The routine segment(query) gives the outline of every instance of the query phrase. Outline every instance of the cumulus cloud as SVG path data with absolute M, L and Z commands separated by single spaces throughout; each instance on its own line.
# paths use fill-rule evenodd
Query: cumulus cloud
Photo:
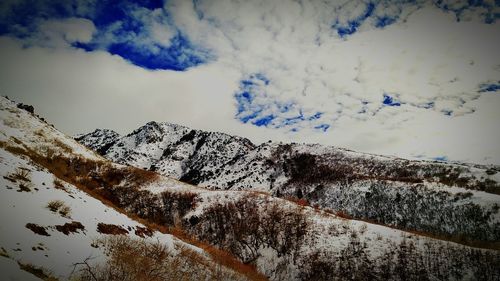
M 383 96 L 388 95 L 397 97 L 399 102 L 405 104 L 400 110 L 409 110 L 417 113 L 424 109 L 438 111 L 446 115 L 454 114 L 461 115 L 474 112 L 468 103 L 478 98 L 477 88 L 479 83 L 498 78 L 496 51 L 499 42 L 492 42 L 492 38 L 498 38 L 498 25 L 485 25 L 480 21 L 457 22 L 454 14 L 445 12 L 430 5 L 417 9 L 410 5 L 394 5 L 392 11 L 385 2 L 378 6 L 368 3 L 354 1 L 336 5 L 317 2 L 252 1 L 242 4 L 236 1 L 199 1 L 195 7 L 191 2 L 180 1 L 170 1 L 167 8 L 180 16 L 175 19 L 180 28 L 190 35 L 195 42 L 215 50 L 221 60 L 242 73 L 242 79 L 246 79 L 256 72 L 265 75 L 271 82 L 265 87 L 253 87 L 252 107 L 255 121 L 270 116 L 282 116 L 290 113 L 277 106 L 270 106 L 277 103 L 293 103 L 312 114 L 317 111 L 327 112 L 320 121 L 334 123 L 340 113 L 355 118 L 367 118 L 359 115 L 360 111 L 376 115 L 385 110 L 382 106 Z M 361 30 L 344 40 L 344 34 L 335 35 L 334 28 L 345 28 L 350 24 Z M 401 23 L 376 29 L 377 21 L 385 17 L 393 20 L 404 19 Z M 213 35 L 209 39 L 200 33 Z
M 257 142 L 269 139 L 333 144 L 363 151 L 411 157 L 446 157 L 453 160 L 500 163 L 500 153 L 497 148 L 500 138 L 498 127 L 500 99 L 498 93 L 500 62 L 497 53 L 500 48 L 499 26 L 493 17 L 498 7 L 486 0 L 476 5 L 417 2 L 319 1 L 256 1 L 208 0 L 193 1 L 171 0 L 161 7 L 148 7 L 128 3 L 127 15 L 114 19 L 90 18 L 98 29 L 89 33 L 83 33 L 86 22 L 75 25 L 59 21 L 41 22 L 37 34 L 87 50 L 67 49 L 55 52 L 46 50 L 43 45 L 22 49 L 22 42 L 3 37 L 1 85 L 5 94 L 19 96 L 23 102 L 33 102 L 67 132 L 76 133 L 99 127 L 109 127 L 124 132 L 152 119 L 180 123 L 202 129 L 217 130 L 249 137 Z M 150 71 L 146 69 L 171 69 L 184 71 Z M 67 105 L 54 108 L 53 102 Z M 127 114 L 132 109 L 138 114 Z
M 36 40 L 36 43 L 41 45 L 56 46 L 60 47 L 63 46 L 69 46 L 73 43 L 78 42 L 83 43 L 87 43 L 91 41 L 96 29 L 92 21 L 81 18 L 66 18 L 68 19 L 54 20 L 47 20 L 40 23 L 38 31 L 32 40 Z

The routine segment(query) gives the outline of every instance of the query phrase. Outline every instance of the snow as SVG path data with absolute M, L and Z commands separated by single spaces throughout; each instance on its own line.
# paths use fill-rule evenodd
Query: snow
M 2 275 L 2 280 L 7 281 L 40 281 L 41 279 L 21 269 L 17 263 L 17 262 L 13 260 L 6 257 L 0 256 L 0 271 Z
M 167 123 L 150 122 L 127 135 L 116 139 L 104 156 L 115 162 L 155 171 L 163 175 L 179 179 L 189 174 L 188 181 L 194 180 L 198 186 L 214 189 L 258 190 L 270 192 L 277 187 L 285 187 L 291 176 L 280 167 L 291 166 L 285 162 L 287 157 L 303 154 L 317 156 L 316 160 L 324 165 L 333 166 L 338 164 L 352 167 L 355 174 L 364 176 L 371 175 L 389 178 L 403 167 L 408 167 L 414 176 L 430 181 L 438 182 L 440 179 L 434 176 L 452 171 L 459 172 L 461 178 L 472 178 L 469 184 L 473 190 L 475 182 L 483 182 L 487 179 L 500 182 L 500 173 L 487 175 L 488 166 L 460 163 L 446 163 L 417 160 L 408 160 L 395 157 L 356 152 L 340 148 L 315 144 L 296 144 L 266 143 L 256 146 L 246 139 L 221 133 L 195 130 Z M 99 133 L 95 132 L 79 136 L 79 140 L 90 147 L 100 147 L 98 139 L 96 144 L 93 140 L 100 137 Z M 116 138 L 115 134 L 109 133 L 109 138 Z
M 0 149 L 0 203 L 0 246 L 5 248 L 12 257 L 23 262 L 35 264 L 51 271 L 58 277 L 62 279 L 67 279 L 73 269 L 73 263 L 81 262 L 88 257 L 95 257 L 94 262 L 103 261 L 105 257 L 100 249 L 91 247 L 92 240 L 107 236 L 97 232 L 97 223 L 103 223 L 119 225 L 126 229 L 130 229 L 129 236 L 138 238 L 133 231 L 138 227 L 145 226 L 118 212 L 70 184 L 64 183 L 65 191 L 54 187 L 54 176 L 44 169 L 38 167 L 26 160 Z M 28 223 L 33 223 L 45 227 L 65 224 L 75 220 L 85 225 L 85 231 L 66 235 L 53 228 L 46 229 L 50 236 L 37 235 L 24 226 Z M 32 192 L 17 192 L 17 184 L 3 178 L 16 172 L 19 167 L 28 169 L 30 182 L 28 185 Z M 167 245 L 170 249 L 175 250 L 174 244 L 180 243 L 198 252 L 203 253 L 200 249 L 184 243 L 171 235 L 154 232 L 154 235 L 146 240 L 154 241 L 158 240 Z M 71 208 L 71 218 L 64 218 L 60 214 L 51 212 L 46 206 L 48 202 L 54 200 L 61 200 Z M 40 248 L 34 251 L 31 247 Z
M 59 147 L 63 146 L 69 150 L 63 149 L 58 149 L 60 153 L 66 156 L 79 156 L 93 160 L 105 160 L 101 156 L 85 147 L 76 141 L 66 136 L 51 126 L 36 118 L 30 113 L 22 109 L 17 108 L 13 102 L 4 97 L 0 97 L 0 142 L 4 142 L 15 147 L 27 148 L 44 153 L 48 153 L 48 149 L 57 145 L 52 141 L 56 139 L 60 142 Z M 22 145 L 16 142 L 16 139 L 22 142 Z
M 82 261 L 89 257 L 95 257 L 94 262 L 104 261 L 106 258 L 101 249 L 91 247 L 93 240 L 107 236 L 96 231 L 98 223 L 114 224 L 130 230 L 128 235 L 135 238 L 134 230 L 144 226 L 87 194 L 69 183 L 63 183 L 64 189 L 55 188 L 54 175 L 19 155 L 0 149 L 0 240 L 0 244 L 13 259 L 43 267 L 49 270 L 62 279 L 69 279 L 74 263 Z M 250 191 L 226 190 L 213 191 L 189 185 L 167 177 L 158 177 L 158 179 L 139 188 L 155 193 L 166 191 L 197 193 L 196 207 L 183 218 L 202 216 L 207 208 L 220 204 L 235 202 L 244 196 L 250 195 L 257 205 L 261 214 L 274 203 L 284 210 L 302 213 L 309 223 L 305 240 L 300 246 L 299 252 L 303 256 L 320 251 L 328 251 L 339 255 L 354 235 L 367 244 L 368 252 L 373 261 L 381 256 L 389 245 L 396 245 L 403 240 L 411 240 L 419 247 L 425 243 L 438 244 L 444 243 L 452 248 L 458 244 L 420 236 L 385 226 L 354 220 L 350 220 L 309 207 L 303 207 L 287 200 L 272 197 L 267 194 Z M 202 145 L 198 147 L 198 142 L 189 141 L 179 145 L 173 154 L 181 164 L 189 160 L 206 161 L 212 149 L 231 156 L 226 159 L 208 159 L 207 171 L 222 167 L 227 159 L 241 156 L 242 161 L 236 161 L 232 167 L 233 173 L 217 175 L 220 180 L 232 181 L 244 175 L 244 181 L 238 183 L 238 187 L 249 186 L 255 190 L 267 190 L 266 177 L 277 172 L 267 168 L 264 161 L 272 156 L 278 144 L 269 144 L 253 147 L 240 139 L 241 143 L 233 142 L 230 136 L 218 134 L 208 135 L 198 132 Z M 40 151 L 51 149 L 70 157 L 79 156 L 98 161 L 105 160 L 28 113 L 18 109 L 9 101 L 2 98 L 0 104 L 0 115 L 2 119 L 0 141 L 12 146 Z M 186 128 L 169 124 L 148 123 L 146 127 L 120 139 L 117 145 L 109 150 L 126 159 L 128 164 L 135 163 L 148 167 L 163 156 L 167 146 L 176 143 L 190 131 Z M 290 257 L 278 257 L 276 252 L 269 248 L 261 247 L 256 261 L 259 271 L 269 273 L 273 278 L 282 279 L 277 270 L 276 265 Z M 500 196 L 459 188 L 452 188 L 429 182 L 423 182 L 423 188 L 442 190 L 453 193 L 472 192 L 473 196 L 466 199 L 489 206 L 500 201 Z M 177 245 L 183 245 L 203 254 L 203 250 L 185 243 L 170 235 L 155 232 L 149 241 L 161 241 L 174 251 Z M 85 231 L 66 235 L 58 231 L 53 226 L 75 221 L 85 225 Z M 316 145 L 295 146 L 297 153 L 338 153 L 338 149 Z M 64 217 L 45 208 L 51 200 L 60 200 L 71 209 L 70 218 Z M 344 151 L 336 161 L 352 161 L 352 156 L 390 162 L 396 159 Z M 28 222 L 45 227 L 50 236 L 38 235 L 25 227 Z M 296 278 L 300 268 L 292 264 L 285 264 L 286 277 Z M 357 193 L 365 193 L 369 190 L 362 180 L 350 186 Z M 21 170 L 27 171 L 28 180 L 12 180 L 12 176 Z M 275 175 L 276 183 L 285 184 L 288 178 L 283 173 Z M 1 261 L 0 265 L 14 271 L 11 261 Z M 20 183 L 31 189 L 27 192 L 18 192 Z M 391 187 L 404 187 L 407 183 L 393 182 Z M 256 167 L 248 167 L 247 163 L 257 163 Z M 207 139 L 211 139 L 207 147 L 203 146 Z M 171 135 L 163 133 L 168 130 L 175 132 Z M 479 175 L 481 171 L 470 172 Z M 122 167 L 119 163 L 111 166 Z M 68 147 L 68 152 L 60 143 Z M 129 148 L 137 149 L 130 153 Z M 237 155 L 242 151 L 248 154 Z M 216 184 L 217 178 L 211 180 Z M 225 143 L 221 146 L 218 141 Z
M 179 181 L 175 179 L 166 177 L 161 177 L 157 180 L 149 183 L 141 187 L 141 190 L 146 190 L 154 194 L 157 194 L 165 191 L 188 192 L 192 192 L 198 190 L 199 188 Z

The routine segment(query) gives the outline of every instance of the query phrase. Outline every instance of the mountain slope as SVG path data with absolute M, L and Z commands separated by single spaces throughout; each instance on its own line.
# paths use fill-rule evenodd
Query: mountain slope
M 331 181 L 342 178 L 353 180 L 363 180 L 368 179 L 397 181 L 413 183 L 425 181 L 500 194 L 499 178 L 500 167 L 459 163 L 449 163 L 412 160 L 354 152 L 349 150 L 327 146 L 306 144 L 298 144 L 266 143 L 256 146 L 247 139 L 222 133 L 193 130 L 186 127 L 169 123 L 150 122 L 125 136 L 121 136 L 110 130 L 96 129 L 93 133 L 77 135 L 76 140 L 114 161 L 155 171 L 206 187 L 228 189 L 258 189 L 264 191 L 272 191 L 282 186 L 281 182 L 306 181 Z M 324 168 L 328 172 L 336 172 L 335 178 L 331 175 L 327 176 L 311 173 L 312 168 L 320 169 Z
M 133 171 L 128 172 L 128 168 L 113 164 L 82 146 L 24 110 L 20 110 L 8 100 L 1 98 L 0 151 L 0 244 L 4 258 L 1 265 L 8 269 L 0 274 L 1 280 L 28 280 L 24 271 L 16 270 L 15 263 L 41 269 L 51 276 L 63 280 L 77 278 L 82 265 L 76 266 L 90 258 L 93 265 L 105 263 L 109 258 L 109 249 L 98 247 L 99 243 L 117 234 L 148 243 L 161 243 L 172 256 L 170 262 L 184 264 L 175 272 L 179 278 L 198 279 L 247 279 L 218 263 L 202 248 L 187 243 L 173 235 L 162 233 L 146 222 L 138 222 L 108 201 L 87 189 L 71 178 L 76 177 L 84 177 L 85 164 L 91 163 L 109 169 L 108 173 L 128 173 L 126 181 L 136 184 L 144 174 L 134 175 Z M 193 187 L 164 178 L 158 181 L 174 190 L 191 190 Z M 156 187 L 147 183 L 157 178 L 154 174 L 146 174 L 149 178 L 141 180 L 145 187 Z M 70 163 L 82 173 L 76 174 L 64 165 Z M 103 179 L 105 171 L 101 170 L 101 174 L 95 173 L 94 177 Z M 68 163 L 60 161 L 68 158 Z M 122 181 L 122 185 L 128 184 Z
M 404 229 L 420 231 L 458 241 L 469 243 L 476 241 L 500 242 L 500 167 L 467 164 L 418 161 L 360 153 L 333 147 L 305 144 L 266 143 L 256 146 L 246 139 L 219 133 L 205 132 L 167 123 L 151 122 L 125 136 L 119 136 L 104 130 L 97 130 L 89 134 L 77 136 L 76 140 L 94 149 L 112 161 L 153 171 L 187 182 L 212 189 L 233 190 L 255 190 L 267 192 L 279 197 L 291 197 L 307 200 L 311 205 L 315 205 L 354 217 Z
M 121 214 L 134 218 L 152 229 L 174 234 L 194 246 L 185 245 L 200 255 L 186 255 L 191 262 L 187 267 L 193 275 L 186 278 L 198 280 L 203 273 L 218 280 L 232 280 L 236 278 L 258 280 L 415 280 L 468 280 L 473 279 L 494 280 L 500 278 L 500 269 L 496 266 L 500 261 L 500 253 L 495 250 L 478 249 L 366 222 L 353 220 L 322 210 L 307 206 L 304 201 L 292 201 L 273 197 L 265 193 L 252 191 L 220 190 L 213 191 L 184 184 L 157 174 L 132 167 L 111 163 L 92 153 L 25 111 L 18 110 L 13 103 L 2 98 L 0 106 L 2 124 L 0 138 L 0 146 L 4 156 L 7 181 L 12 182 L 11 189 L 5 188 L 4 193 L 10 196 L 20 190 L 33 187 L 24 184 L 25 173 L 6 169 L 27 168 L 33 173 L 35 167 L 65 182 L 64 189 L 75 187 L 75 194 L 70 194 L 68 204 L 79 204 L 90 209 L 94 204 L 86 205 L 79 200 L 81 191 L 95 199 Z M 28 226 L 30 232 L 44 233 L 40 226 L 49 234 L 55 234 L 54 217 L 59 219 L 60 215 L 67 215 L 66 211 L 55 213 L 46 209 L 42 205 L 32 204 L 37 213 L 30 212 L 29 222 L 39 217 L 51 216 L 49 220 Z M 19 195 L 39 196 L 42 184 L 30 177 L 39 190 L 32 189 L 32 193 L 19 192 Z M 85 209 L 78 218 L 84 221 L 92 211 Z M 29 166 L 7 160 L 13 157 L 28 162 Z M 94 229 L 95 225 L 91 215 L 91 222 L 85 222 L 86 229 Z M 78 236 L 61 236 L 63 240 Z M 0 243 L 8 243 L 8 239 L 1 238 Z M 19 229 L 14 232 L 29 233 Z M 13 207 L 6 207 L 9 212 Z M 8 216 L 2 220 L 8 221 Z

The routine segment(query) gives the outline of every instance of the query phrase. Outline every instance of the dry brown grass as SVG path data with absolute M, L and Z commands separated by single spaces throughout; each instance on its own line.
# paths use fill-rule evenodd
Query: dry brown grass
M 129 233 L 128 231 L 121 226 L 112 224 L 98 223 L 97 230 L 98 232 L 103 234 L 118 235 L 125 235 Z
M 29 170 L 24 168 L 18 167 L 15 172 L 11 175 L 11 178 L 15 180 L 26 181 L 26 182 L 30 181 L 29 176 L 30 172 Z
M 230 272 L 218 272 L 212 267 L 212 263 L 193 250 L 177 245 L 178 254 L 172 253 L 170 249 L 160 242 L 149 242 L 145 240 L 133 239 L 126 236 L 114 236 L 96 241 L 96 245 L 103 247 L 109 258 L 105 264 L 92 264 L 87 261 L 77 264 L 80 268 L 78 280 L 100 280 L 104 281 L 133 280 L 143 281 L 184 280 L 236 280 L 235 276 Z
M 351 220 L 353 219 L 352 216 L 351 216 L 344 211 L 340 210 L 338 211 L 334 214 L 338 217 L 345 219 Z
M 66 218 L 70 218 L 71 212 L 71 208 L 64 203 L 63 201 L 59 200 L 53 200 L 49 202 L 48 201 L 46 208 L 55 213 L 56 212 L 57 212 L 62 216 Z
M 309 206 L 309 202 L 305 199 L 301 199 L 294 197 L 288 196 L 290 197 L 285 197 L 284 199 L 288 201 L 292 202 L 300 206 L 305 207 Z
M 17 183 L 19 190 L 18 188 L 17 192 L 31 192 L 31 189 L 28 187 L 32 185 L 31 183 L 30 174 L 30 170 L 22 167 L 18 167 L 15 171 L 7 175 L 3 176 L 4 179 L 8 180 L 13 183 Z
M 56 178 L 54 178 L 53 182 L 54 188 L 65 191 L 66 192 L 68 192 L 64 185 L 62 181 Z
M 149 229 L 151 228 L 136 226 L 135 235 L 136 235 L 142 238 L 149 237 L 151 237 L 153 234 L 153 230 Z
M 53 212 L 57 212 L 64 204 L 64 202 L 60 200 L 53 200 L 49 202 L 48 202 L 46 207 L 51 211 Z

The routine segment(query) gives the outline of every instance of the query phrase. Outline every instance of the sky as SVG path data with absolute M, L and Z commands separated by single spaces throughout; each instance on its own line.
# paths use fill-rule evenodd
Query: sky
M 410 158 L 500 164 L 500 1 L 319 1 L 264 0 L 72 1 L 45 0 L 35 1 L 17 1 L 5 0 L 0 3 L 0 94 L 20 102 L 34 105 L 36 111 L 63 132 L 72 135 L 106 127 L 124 135 L 150 121 L 175 123 L 195 128 L 244 136 L 257 143 L 268 141 L 319 143 L 365 152 Z

